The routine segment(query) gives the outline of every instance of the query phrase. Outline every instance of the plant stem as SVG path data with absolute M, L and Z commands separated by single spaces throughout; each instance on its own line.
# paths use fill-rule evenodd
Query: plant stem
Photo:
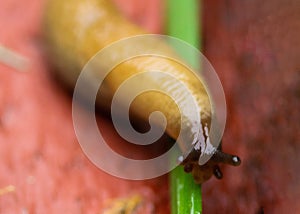
M 201 42 L 200 44 L 201 38 L 200 37 L 201 33 L 200 22 L 200 12 L 201 0 L 168 0 L 167 7 L 167 31 L 168 35 L 181 39 L 187 42 L 197 48 L 200 48 Z M 185 173 L 182 166 L 179 166 L 171 172 L 170 180 L 171 188 L 171 194 L 172 214 L 197 214 L 202 212 L 202 207 L 201 186 L 196 184 L 195 183 L 191 174 Z M 183 53 L 184 58 L 193 57 L 188 53 Z

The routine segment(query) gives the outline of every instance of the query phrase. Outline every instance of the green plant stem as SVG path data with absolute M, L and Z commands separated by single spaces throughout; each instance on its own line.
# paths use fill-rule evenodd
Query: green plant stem
M 200 38 L 201 34 L 200 21 L 201 16 L 200 12 L 201 0 L 168 0 L 167 9 L 167 31 L 168 35 L 181 39 L 187 42 L 195 47 L 199 49 L 201 48 Z
M 200 12 L 201 0 L 168 0 L 167 9 L 167 33 L 171 36 L 176 37 L 185 41 L 199 49 L 200 45 L 201 38 L 200 37 L 201 33 L 200 22 Z M 197 214 L 202 212 L 202 207 L 201 186 L 196 184 L 195 183 L 191 174 L 185 173 L 182 166 L 178 166 L 177 168 L 172 171 L 170 176 L 171 194 L 171 205 L 173 214 Z M 190 53 L 182 53 L 185 59 L 194 56 L 190 56 Z
M 183 171 L 183 167 L 176 167 L 171 173 L 170 179 L 171 183 L 171 197 L 172 213 L 175 214 L 200 214 L 202 211 L 202 206 L 201 187 L 200 185 L 196 185 L 193 178 L 191 174 L 188 174 Z

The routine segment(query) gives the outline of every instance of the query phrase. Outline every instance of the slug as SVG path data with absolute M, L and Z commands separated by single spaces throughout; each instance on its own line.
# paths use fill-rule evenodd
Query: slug
M 110 1 L 106 0 L 51 0 L 47 5 L 45 13 L 44 30 L 50 59 L 58 69 L 58 75 L 67 86 L 74 89 L 78 77 L 82 69 L 89 59 L 101 49 L 114 42 L 123 38 L 146 33 L 143 29 L 131 23 L 122 16 Z M 201 111 L 199 112 L 203 126 L 209 126 L 211 119 L 211 112 L 209 98 L 204 87 L 186 67 L 177 63 L 170 59 L 147 56 L 141 56 L 121 63 L 115 67 L 109 74 L 101 87 L 104 88 L 105 96 L 96 100 L 96 105 L 101 109 L 107 109 L 114 95 L 121 83 L 133 75 L 138 74 L 146 70 L 161 68 L 166 73 L 175 76 L 184 83 L 186 87 L 194 97 Z M 168 121 L 165 131 L 171 138 L 175 139 L 178 137 L 181 126 L 181 116 L 176 103 L 170 101 L 168 97 L 162 93 L 148 92 L 136 98 L 131 106 L 131 110 L 139 117 L 147 121 L 150 114 L 154 111 L 158 111 L 162 112 Z M 192 174 L 196 183 L 202 183 L 214 175 L 218 178 L 223 178 L 218 163 L 224 163 L 236 166 L 240 164 L 240 159 L 236 156 L 224 153 L 218 148 L 210 160 L 205 164 L 200 166 L 198 160 L 202 150 L 195 146 L 192 150 L 181 162 L 186 172 Z M 142 84 L 149 85 L 164 85 L 173 83 L 166 78 L 162 78 L 158 79 L 150 75 L 145 79 L 135 83 L 133 87 L 137 87 Z M 149 49 L 158 47 L 166 49 L 170 48 L 163 44 L 151 44 L 145 43 L 133 48 Z M 191 135 L 195 134 L 190 125 L 186 125 L 184 132 Z M 114 57 L 118 57 L 122 50 L 107 55 L 107 61 Z M 186 117 L 184 123 L 189 124 L 190 120 Z M 96 73 L 95 77 L 101 73 Z

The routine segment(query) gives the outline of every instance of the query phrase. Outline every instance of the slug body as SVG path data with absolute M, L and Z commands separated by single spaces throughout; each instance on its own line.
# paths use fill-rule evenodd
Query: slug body
M 51 60 L 58 67 L 58 74 L 62 81 L 71 88 L 74 88 L 78 77 L 82 69 L 89 59 L 95 55 L 99 50 L 112 43 L 123 38 L 146 33 L 143 30 L 123 18 L 111 2 L 107 0 L 71 0 L 67 1 L 55 0 L 51 0 L 46 8 L 45 25 L 45 35 Z M 210 178 L 212 174 L 221 179 L 222 175 L 217 165 L 218 162 L 224 162 L 233 165 L 238 165 L 241 161 L 235 156 L 229 155 L 222 153 L 217 147 L 215 154 L 205 165 L 201 166 L 197 163 L 201 152 L 201 144 L 206 143 L 195 137 L 195 130 L 193 130 L 193 119 L 186 115 L 182 115 L 175 102 L 166 95 L 174 92 L 176 86 L 174 82 L 168 78 L 158 78 L 154 75 L 147 75 L 132 84 L 132 90 L 140 90 L 140 85 L 144 86 L 158 88 L 162 91 L 166 91 L 166 94 L 151 91 L 145 93 L 141 96 L 136 97 L 132 103 L 131 108 L 134 114 L 146 121 L 148 120 L 150 114 L 155 111 L 159 111 L 163 113 L 167 121 L 166 132 L 172 139 L 177 139 L 181 128 L 186 136 L 190 136 L 190 141 L 195 147 L 185 158 L 182 163 L 186 172 L 191 172 L 198 184 Z M 173 60 L 161 57 L 145 56 L 140 56 L 121 63 L 114 68 L 105 79 L 100 89 L 105 95 L 95 101 L 99 108 L 105 109 L 109 108 L 113 96 L 123 82 L 134 75 L 157 69 L 175 77 L 183 83 L 187 89 L 193 96 L 199 108 L 199 114 L 203 127 L 209 127 L 211 120 L 211 112 L 209 98 L 204 87 L 196 76 L 188 68 Z M 146 43 L 131 48 L 135 49 L 150 49 L 161 48 L 173 55 L 172 50 L 161 42 L 151 44 Z M 107 55 L 105 61 L 109 61 L 115 58 L 121 58 L 121 54 L 129 50 L 118 50 Z M 203 130 L 201 139 L 208 139 Z M 178 94 L 179 98 L 184 101 L 184 94 Z M 101 75 L 101 71 L 97 71 L 94 76 Z M 184 142 L 180 145 L 184 150 Z M 186 124 L 182 127 L 181 123 Z

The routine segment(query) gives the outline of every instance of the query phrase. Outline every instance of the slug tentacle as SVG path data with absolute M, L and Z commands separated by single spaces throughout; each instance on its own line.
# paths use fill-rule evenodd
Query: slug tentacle
M 224 176 L 223 175 L 218 165 L 216 165 L 213 172 L 216 178 L 220 179 Z
M 193 150 L 181 163 L 184 167 L 184 171 L 192 174 L 195 180 L 195 182 L 200 184 L 207 180 L 213 175 L 218 179 L 221 179 L 223 176 L 222 172 L 218 164 L 222 163 L 227 164 L 234 166 L 237 166 L 241 164 L 241 161 L 239 157 L 234 155 L 228 154 L 221 151 L 221 147 L 220 145 L 212 157 L 208 162 L 203 165 L 199 165 L 198 160 L 201 153 L 201 151 L 194 149 Z
M 217 150 L 215 154 L 213 155 L 212 160 L 213 161 L 217 162 L 222 163 L 228 164 L 234 166 L 239 166 L 241 163 L 241 161 L 239 157 L 237 156 L 225 153 L 220 150 Z

